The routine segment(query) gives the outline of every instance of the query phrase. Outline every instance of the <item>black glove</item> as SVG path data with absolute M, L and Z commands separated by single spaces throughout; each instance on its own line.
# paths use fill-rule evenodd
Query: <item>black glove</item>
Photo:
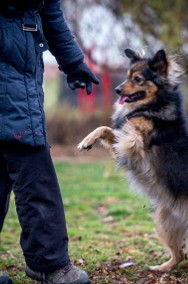
M 69 86 L 72 90 L 75 90 L 77 88 L 82 88 L 83 90 L 85 87 L 88 95 L 91 94 L 92 90 L 92 83 L 99 84 L 99 80 L 98 79 L 92 72 L 89 68 L 86 63 L 82 62 L 80 64 L 74 65 L 68 69 L 63 69 L 64 71 L 67 75 L 67 82 Z
M 11 278 L 6 274 L 1 274 L 0 277 L 0 284 L 12 284 L 13 283 Z

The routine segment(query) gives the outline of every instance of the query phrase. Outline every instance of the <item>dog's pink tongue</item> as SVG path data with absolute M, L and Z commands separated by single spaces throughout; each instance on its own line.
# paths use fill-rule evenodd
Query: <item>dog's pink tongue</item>
M 125 96 L 121 96 L 119 100 L 119 104 L 124 104 L 126 101 L 127 97 Z

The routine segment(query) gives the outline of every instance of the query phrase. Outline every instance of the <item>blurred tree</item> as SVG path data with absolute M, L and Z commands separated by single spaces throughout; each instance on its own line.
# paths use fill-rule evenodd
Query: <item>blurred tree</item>
M 78 41 L 88 56 L 100 66 L 99 70 L 110 70 L 113 74 L 113 78 L 124 69 L 125 65 L 130 63 L 125 56 L 122 61 L 123 51 L 126 48 L 132 48 L 136 50 L 144 49 L 149 56 L 161 48 L 166 48 L 169 52 L 173 54 L 177 53 L 179 58 L 184 65 L 184 69 L 187 70 L 188 46 L 188 0 L 100 0 L 62 0 L 62 5 L 64 12 L 70 26 Z
M 64 0 L 64 6 L 68 6 L 77 7 L 78 4 L 81 9 L 87 5 L 92 5 L 93 3 L 97 3 L 107 7 L 109 9 L 117 16 L 122 16 L 125 11 L 131 13 L 136 23 L 140 25 L 145 32 L 149 32 L 159 39 L 160 39 L 166 44 L 172 46 L 176 48 L 181 46 L 183 43 L 183 38 L 181 35 L 181 31 L 188 28 L 188 7 L 187 0 L 123 0 L 119 1 L 113 0 L 85 0 L 87 1 L 77 0 L 72 1 L 70 0 Z M 70 12 L 72 13 L 72 20 L 76 21 L 75 13 Z M 71 11 L 73 10 L 68 8 L 67 11 Z M 75 28 L 77 25 L 75 22 Z
M 111 30 L 112 38 L 114 38 L 113 31 L 118 24 L 121 23 L 123 28 L 124 39 L 122 35 L 121 44 L 119 40 L 118 46 L 119 50 L 127 46 L 138 48 L 140 44 L 140 48 L 145 46 L 151 51 L 165 46 L 173 52 L 176 52 L 185 56 L 188 57 L 188 7 L 187 0 L 122 0 L 118 1 L 114 0 L 63 0 L 62 2 L 65 14 L 78 40 L 83 47 L 85 47 L 85 41 L 82 35 L 83 33 L 80 29 L 80 23 L 83 22 L 83 17 L 85 9 L 93 8 L 97 5 L 105 8 L 112 13 L 112 15 L 116 17 L 117 21 L 114 25 Z M 95 22 L 96 19 L 94 13 L 89 15 L 90 21 L 85 28 L 87 34 L 90 41 L 93 32 L 95 28 L 98 29 L 98 34 L 100 33 L 99 26 L 103 26 L 107 23 L 105 17 L 101 19 L 100 24 L 97 17 L 97 22 Z M 103 49 L 108 50 L 107 43 L 106 46 L 103 45 Z M 116 36 L 116 41 L 121 37 L 116 35 Z M 115 44 L 113 40 L 109 44 Z M 137 43 L 139 38 L 140 43 Z M 95 41 L 98 40 L 96 36 Z
M 163 41 L 165 45 L 176 48 L 181 48 L 184 43 L 185 38 L 184 37 L 185 33 L 184 32 L 188 27 L 188 17 L 187 19 L 188 9 L 187 0 L 152 0 L 122 0 L 121 2 L 124 11 L 130 12 L 133 16 L 135 20 L 142 28 L 143 32 L 149 32 L 159 39 Z

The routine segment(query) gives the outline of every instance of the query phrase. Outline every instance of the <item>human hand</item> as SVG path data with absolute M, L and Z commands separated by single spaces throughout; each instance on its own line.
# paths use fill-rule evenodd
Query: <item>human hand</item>
M 99 80 L 98 79 L 92 72 L 89 68 L 86 63 L 83 62 L 76 65 L 67 71 L 67 82 L 69 86 L 72 90 L 74 90 L 78 88 L 82 88 L 82 89 L 86 88 L 86 91 L 88 95 L 92 93 L 92 83 L 97 84 L 99 84 Z

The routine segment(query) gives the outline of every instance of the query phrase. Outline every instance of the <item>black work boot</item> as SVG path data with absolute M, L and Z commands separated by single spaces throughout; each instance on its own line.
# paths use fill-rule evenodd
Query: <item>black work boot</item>
M 60 269 L 50 273 L 43 273 L 35 271 L 31 269 L 27 266 L 26 269 L 26 275 L 33 279 L 40 281 L 43 281 L 48 284 L 88 284 L 91 282 L 90 281 L 86 272 L 70 264 L 64 268 Z
M 6 274 L 1 274 L 0 277 L 0 284 L 12 284 L 13 283 L 11 278 Z

